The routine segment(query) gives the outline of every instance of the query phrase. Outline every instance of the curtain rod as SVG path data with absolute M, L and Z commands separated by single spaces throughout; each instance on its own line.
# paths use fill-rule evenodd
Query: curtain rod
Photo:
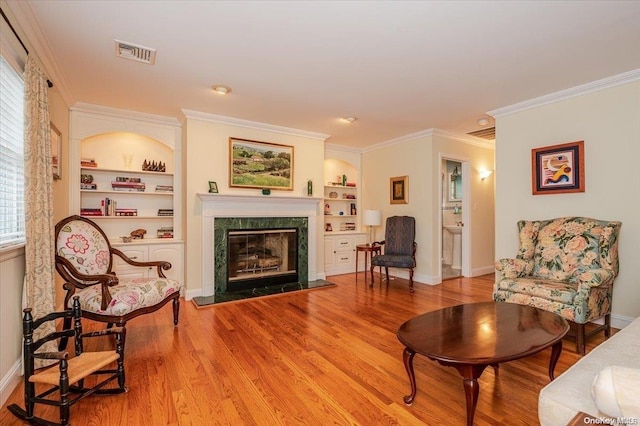
M 23 48 L 27 55 L 29 55 L 29 51 L 14 28 L 7 17 L 1 7 L 0 9 L 0 13 L 17 39 L 20 44 Z M 48 78 L 47 80 L 47 84 L 49 88 L 53 88 L 53 84 Z

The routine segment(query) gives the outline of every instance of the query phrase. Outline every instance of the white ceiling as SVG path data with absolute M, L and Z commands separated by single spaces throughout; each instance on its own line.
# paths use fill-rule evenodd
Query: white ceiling
M 181 108 L 332 135 L 327 142 L 361 148 L 431 128 L 462 134 L 481 128 L 477 122 L 486 112 L 554 92 L 640 68 L 640 1 L 252 1 L 7 1 L 67 103 L 83 102 L 180 118 Z M 114 38 L 157 49 L 156 64 L 152 66 L 114 57 Z M 218 83 L 232 87 L 231 95 L 215 95 L 210 88 Z M 352 125 L 338 120 L 346 115 L 359 117 Z

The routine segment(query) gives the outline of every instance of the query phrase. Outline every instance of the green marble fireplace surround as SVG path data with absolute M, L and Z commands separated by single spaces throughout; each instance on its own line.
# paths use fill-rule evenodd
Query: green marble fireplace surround
M 228 243 L 227 238 L 229 230 L 238 230 L 251 229 L 253 230 L 295 228 L 297 231 L 298 242 L 297 253 L 297 263 L 298 281 L 305 284 L 308 280 L 308 272 L 309 268 L 308 261 L 309 250 L 308 217 L 216 217 L 214 220 L 214 261 L 215 295 L 221 295 L 227 293 L 227 259 Z

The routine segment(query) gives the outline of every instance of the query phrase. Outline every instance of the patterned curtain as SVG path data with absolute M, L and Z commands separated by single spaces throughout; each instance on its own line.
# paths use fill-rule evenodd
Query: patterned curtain
M 55 295 L 54 244 L 53 199 L 52 153 L 46 77 L 30 55 L 27 60 L 24 77 L 25 97 L 25 216 L 26 244 L 25 248 L 26 262 L 25 283 L 23 293 L 23 305 L 31 308 L 34 320 L 54 311 Z M 55 330 L 54 322 L 49 322 L 50 327 L 43 326 L 36 330 L 34 340 Z M 57 351 L 54 341 L 43 346 L 43 351 Z M 41 367 L 48 364 L 40 364 Z

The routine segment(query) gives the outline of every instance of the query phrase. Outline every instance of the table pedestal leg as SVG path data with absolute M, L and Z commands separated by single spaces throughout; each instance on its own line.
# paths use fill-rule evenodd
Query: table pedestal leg
M 552 346 L 552 352 L 550 360 L 549 369 L 549 377 L 552 382 L 554 379 L 554 370 L 561 353 L 562 349 L 562 339 Z
M 463 377 L 463 384 L 465 392 L 467 417 L 467 426 L 472 426 L 479 393 L 479 385 L 477 380 L 488 365 L 459 365 L 461 366 L 454 366 Z
M 415 398 L 417 390 L 414 370 L 413 365 L 413 359 L 416 353 L 408 348 L 405 348 L 403 352 L 403 359 L 404 365 L 409 377 L 411 389 L 411 394 L 403 398 L 404 403 L 408 405 L 412 404 Z

